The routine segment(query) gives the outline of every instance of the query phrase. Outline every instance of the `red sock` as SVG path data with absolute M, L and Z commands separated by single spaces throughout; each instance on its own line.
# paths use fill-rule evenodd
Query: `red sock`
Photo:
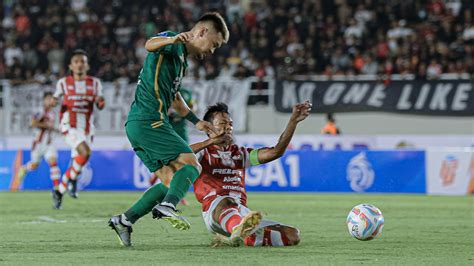
M 245 246 L 254 246 L 255 244 L 256 239 L 256 235 L 255 233 L 251 235 L 246 238 L 245 237 L 245 241 L 244 239 Z
M 72 163 L 69 169 L 68 170 L 69 174 L 68 177 L 72 180 L 76 180 L 78 175 L 80 174 L 83 167 L 87 162 L 87 158 L 80 155 L 79 155 L 74 158 Z
M 270 230 L 266 228 L 265 227 L 263 238 L 263 244 L 261 245 L 266 246 L 272 246 L 272 239 L 271 234 L 272 230 Z
M 246 246 L 287 246 L 291 245 L 289 240 L 285 233 L 283 231 L 275 230 L 271 230 L 268 228 L 264 228 L 263 232 L 255 233 L 245 238 L 244 242 Z
M 56 163 L 52 163 L 51 165 L 50 163 L 50 177 L 52 181 L 53 185 L 53 188 L 56 190 L 58 190 L 59 183 L 60 177 L 60 170 Z
M 224 209 L 221 213 L 219 217 L 219 223 L 223 229 L 227 231 L 228 233 L 232 233 L 233 228 L 239 224 L 241 223 L 242 218 L 239 213 L 238 209 L 234 207 L 229 207 Z

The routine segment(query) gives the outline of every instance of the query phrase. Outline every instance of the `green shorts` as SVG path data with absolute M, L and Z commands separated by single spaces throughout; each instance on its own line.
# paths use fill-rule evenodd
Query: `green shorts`
M 192 153 L 192 151 L 188 144 L 175 132 L 169 122 L 165 121 L 128 121 L 125 126 L 127 136 L 135 152 L 145 165 L 151 172 L 154 172 L 173 161 L 182 153 Z

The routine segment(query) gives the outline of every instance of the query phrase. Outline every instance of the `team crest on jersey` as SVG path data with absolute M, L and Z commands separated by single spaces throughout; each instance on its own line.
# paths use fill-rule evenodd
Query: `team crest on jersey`
M 234 160 L 242 160 L 242 156 L 240 155 L 236 155 L 231 158 Z
M 216 151 L 218 152 L 218 156 L 221 160 L 222 164 L 225 166 L 231 167 L 231 168 L 235 167 L 235 164 L 230 151 Z
M 74 86 L 68 85 L 67 88 L 69 90 L 74 90 Z

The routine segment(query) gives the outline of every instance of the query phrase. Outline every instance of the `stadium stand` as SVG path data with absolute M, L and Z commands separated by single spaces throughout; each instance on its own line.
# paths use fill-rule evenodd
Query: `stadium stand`
M 90 52 L 91 73 L 106 81 L 135 82 L 146 53 L 143 45 L 147 39 L 164 29 L 187 30 L 195 19 L 205 10 L 216 10 L 225 15 L 230 26 L 231 36 L 229 44 L 218 51 L 218 55 L 202 62 L 192 61 L 188 70 L 196 79 L 211 79 L 233 77 L 242 78 L 250 76 L 287 78 L 296 75 L 347 75 L 370 74 L 374 75 L 411 74 L 418 79 L 436 79 L 443 73 L 474 73 L 473 51 L 474 47 L 473 2 L 468 0 L 360 1 L 355 0 L 253 1 L 228 0 L 222 1 L 182 1 L 180 6 L 171 1 L 87 1 L 83 0 L 63 1 L 34 0 L 30 1 L 4 1 L 2 15 L 0 49 L 3 55 L 0 59 L 0 78 L 7 78 L 16 83 L 29 82 L 52 83 L 67 70 L 65 61 L 73 49 L 80 47 Z

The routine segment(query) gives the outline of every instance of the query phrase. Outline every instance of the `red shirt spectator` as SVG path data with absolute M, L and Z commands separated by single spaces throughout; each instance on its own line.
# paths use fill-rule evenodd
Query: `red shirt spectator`
M 30 21 L 28 17 L 29 16 L 24 15 L 20 15 L 16 18 L 15 23 L 16 31 L 20 33 L 26 31 L 30 26 Z

